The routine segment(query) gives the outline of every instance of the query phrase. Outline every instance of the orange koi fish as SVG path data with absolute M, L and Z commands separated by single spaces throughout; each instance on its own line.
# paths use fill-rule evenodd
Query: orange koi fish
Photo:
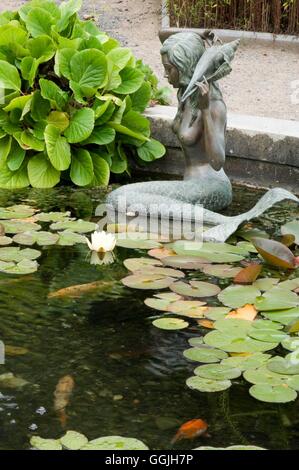
M 204 436 L 208 437 L 207 431 L 208 429 L 208 424 L 204 421 L 200 419 L 194 419 L 192 420 L 187 422 L 182 425 L 179 429 L 177 433 L 174 437 L 171 442 L 173 444 L 181 440 L 186 439 L 193 439 L 200 436 Z
M 66 408 L 69 403 L 71 394 L 72 394 L 75 384 L 73 377 L 68 375 L 60 379 L 56 387 L 54 394 L 55 399 L 54 402 L 54 410 L 57 414 L 63 428 L 66 426 L 67 421 L 68 417 L 66 413 Z

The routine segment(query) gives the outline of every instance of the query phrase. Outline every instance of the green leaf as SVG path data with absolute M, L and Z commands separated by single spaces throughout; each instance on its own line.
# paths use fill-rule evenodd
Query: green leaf
M 107 58 L 112 61 L 114 65 L 116 65 L 119 70 L 119 71 L 125 68 L 129 61 L 131 60 L 132 56 L 132 52 L 130 49 L 122 47 L 118 47 L 113 49 L 107 54 Z
M 58 110 L 62 110 L 65 106 L 67 102 L 68 98 L 68 94 L 64 92 L 53 82 L 49 80 L 44 79 L 40 79 L 39 82 L 41 90 L 42 97 L 50 101 L 52 105 L 54 105 Z
M 55 54 L 55 46 L 51 38 L 45 35 L 41 35 L 34 39 L 30 39 L 27 44 L 31 55 L 33 58 L 38 59 L 39 64 L 45 62 L 49 62 Z
M 55 58 L 55 73 L 59 76 L 63 76 L 69 80 L 72 78 L 71 71 L 70 63 L 72 58 L 76 53 L 75 49 L 68 48 L 64 48 L 57 51 Z
M 61 17 L 58 22 L 56 27 L 58 32 L 62 31 L 66 29 L 72 16 L 80 10 L 82 6 L 82 0 L 71 0 L 67 1 L 64 1 L 59 7 L 61 13 Z
M 133 450 L 149 450 L 147 446 L 142 442 L 136 439 L 116 436 L 107 436 L 89 442 L 86 446 L 80 449 L 83 450 L 91 451 L 102 450 L 116 450 L 120 451 Z
M 109 122 L 108 125 L 109 126 L 114 129 L 119 133 L 122 134 L 132 137 L 143 142 L 145 141 L 149 141 L 149 139 L 142 134 L 138 132 L 135 132 L 120 124 L 117 124 L 113 122 Z
M 122 82 L 120 86 L 114 89 L 114 93 L 124 95 L 135 93 L 141 86 L 144 80 L 144 74 L 138 70 L 130 67 L 125 67 L 120 73 L 121 78 Z
M 45 35 L 50 36 L 52 27 L 55 23 L 55 19 L 49 12 L 44 9 L 40 8 L 32 8 L 29 12 L 27 16 L 26 22 L 26 26 L 33 38 L 35 38 L 41 35 Z
M 87 150 L 80 149 L 73 153 L 70 173 L 71 179 L 73 183 L 79 186 L 84 186 L 89 185 L 92 181 L 94 177 L 94 171 L 92 158 Z
M 28 34 L 25 29 L 21 28 L 19 24 L 16 24 L 11 23 L 0 26 L 0 46 L 5 46 L 9 48 L 14 44 L 18 44 L 22 45 L 26 43 L 27 38 Z
M 17 68 L 6 61 L 0 60 L 0 82 L 2 87 L 6 89 L 12 89 L 10 90 L 20 91 L 21 87 L 21 80 Z
M 145 111 L 145 110 L 149 104 L 151 97 L 151 88 L 150 83 L 146 82 L 141 85 L 141 86 L 135 93 L 130 96 L 132 101 L 132 109 L 135 111 L 141 112 L 141 113 Z
M 34 83 L 37 73 L 39 64 L 38 60 L 32 57 L 24 57 L 21 62 L 20 67 L 21 73 L 23 78 L 29 82 L 29 86 L 32 87 Z
M 273 386 L 266 384 L 258 384 L 260 385 L 255 385 L 251 388 L 249 392 L 252 396 L 258 400 L 269 403 L 287 403 L 293 401 L 295 401 L 297 397 L 297 393 L 293 389 L 283 386 L 284 385 Z
M 83 141 L 87 139 L 91 134 L 94 128 L 94 111 L 89 108 L 82 108 L 75 112 L 71 118 L 69 127 L 66 130 L 64 134 L 67 139 L 69 143 L 78 143 Z
M 99 186 L 103 186 L 107 187 L 109 183 L 110 177 L 110 169 L 109 165 L 101 156 L 96 154 L 97 153 L 91 153 L 92 160 L 93 164 L 94 173 L 94 177 L 92 181 L 92 186 L 96 187 Z
M 29 181 L 27 173 L 27 168 L 23 165 L 16 171 L 12 171 L 6 166 L 2 167 L 0 171 L 0 188 L 7 189 L 21 189 L 26 187 L 29 185 Z
M 218 297 L 221 302 L 226 306 L 234 308 L 238 308 L 242 307 L 247 304 L 253 304 L 256 302 L 256 298 L 260 296 L 261 294 L 259 290 L 252 286 L 230 286 L 222 291 Z
M 167 317 L 169 318 L 164 318 L 153 321 L 153 325 L 158 328 L 164 330 L 179 330 L 187 328 L 189 326 L 188 322 L 185 321 L 181 319 L 175 318 L 171 318 Z
M 84 94 L 85 88 L 93 88 L 97 89 L 103 86 L 106 79 L 107 73 L 107 62 L 106 57 L 104 53 L 96 49 L 89 49 L 83 51 L 77 52 L 71 59 L 70 65 L 71 75 L 72 80 L 77 84 L 78 84 Z
M 36 436 L 33 436 L 30 441 L 31 446 L 34 448 L 41 451 L 55 451 L 62 450 L 62 446 L 59 440 L 49 439 L 44 439 L 40 437 Z
M 87 233 L 95 231 L 97 228 L 97 224 L 90 222 L 81 220 L 78 220 L 74 221 L 67 221 L 59 222 L 55 223 L 50 226 L 50 229 L 54 231 L 59 231 L 63 230 L 81 233 Z
M 170 290 L 180 295 L 191 297 L 196 297 L 200 298 L 211 297 L 218 295 L 221 290 L 217 285 L 199 281 L 191 281 L 188 284 L 184 282 L 180 281 L 175 283 L 170 286 Z
M 69 124 L 69 117 L 67 113 L 56 111 L 52 111 L 49 115 L 47 119 L 48 123 L 56 127 L 62 132 L 63 132 L 68 128 Z
M 60 441 L 63 447 L 69 450 L 73 450 L 74 451 L 79 450 L 88 443 L 88 439 L 82 434 L 72 431 L 68 431 L 61 439 L 60 437 Z
M 237 378 L 241 376 L 242 374 L 241 370 L 237 368 L 228 366 L 223 364 L 209 364 L 200 366 L 195 369 L 194 373 L 199 376 L 206 379 L 217 380 L 224 380 L 228 379 L 229 380 Z
M 55 186 L 60 180 L 60 172 L 55 169 L 44 153 L 42 153 L 35 156 L 29 160 L 28 167 L 28 174 L 30 183 L 33 187 L 38 188 L 51 188 Z
M 18 171 L 21 166 L 24 160 L 26 153 L 26 151 L 22 148 L 20 146 L 16 140 L 12 139 L 10 152 L 7 158 L 7 165 L 10 171 Z
M 213 392 L 220 392 L 229 389 L 233 383 L 229 380 L 215 380 L 207 379 L 197 376 L 196 376 L 189 378 L 186 382 L 186 384 L 190 389 L 195 390 L 202 392 L 206 392 L 210 393 Z
M 61 132 L 59 128 L 49 123 L 45 130 L 45 141 L 48 155 L 51 162 L 53 166 L 56 170 L 63 171 L 68 169 L 71 163 L 71 148 L 65 137 L 62 137 L 60 133 Z
M 197 347 L 189 349 L 185 351 L 184 352 L 184 356 L 188 359 L 196 362 L 207 363 L 217 363 L 224 359 L 228 358 L 228 357 L 227 353 L 221 350 L 216 349 L 208 347 L 207 348 L 204 344 L 202 347 Z
M 33 95 L 32 101 L 31 104 L 31 115 L 34 120 L 38 122 L 39 121 L 44 120 L 48 115 L 50 111 L 51 107 L 51 105 L 48 99 L 43 98 L 40 91 L 36 90 Z
M 43 151 L 45 149 L 45 145 L 44 141 L 42 141 L 36 138 L 30 130 L 29 129 L 27 130 L 22 132 L 21 137 L 21 141 L 23 145 L 23 149 L 25 145 L 27 150 L 31 149 L 39 151 Z
M 166 152 L 165 146 L 156 140 L 152 139 L 151 140 L 147 142 L 137 149 L 137 151 L 139 158 L 143 160 L 148 162 L 153 161 L 160 158 L 164 156 Z
M 105 126 L 99 127 L 95 127 L 92 133 L 88 139 L 82 144 L 86 145 L 90 144 L 103 145 L 107 145 L 114 141 L 116 133 L 115 130 L 108 126 L 103 125 Z
M 27 114 L 30 110 L 30 106 L 33 95 L 34 94 L 28 94 L 30 95 L 26 95 L 19 97 L 15 98 L 4 108 L 4 111 L 9 112 L 15 109 L 19 109 L 23 111 L 24 111 L 25 108 L 27 108 Z M 29 105 L 29 110 L 28 107 L 28 103 Z
M 291 308 L 298 306 L 299 302 L 298 296 L 294 292 L 283 289 L 281 289 L 278 285 L 265 293 L 262 297 L 257 298 L 255 302 L 255 306 L 258 310 L 263 312 L 268 311 L 281 310 Z
M 10 136 L 6 136 L 0 140 L 0 167 L 1 169 L 4 165 L 5 166 L 6 161 L 11 149 L 11 145 L 12 139 Z

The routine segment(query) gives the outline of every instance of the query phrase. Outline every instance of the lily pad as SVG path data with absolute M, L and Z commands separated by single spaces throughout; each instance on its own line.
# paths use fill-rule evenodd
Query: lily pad
M 0 208 L 0 219 L 23 219 L 28 218 L 34 215 L 35 211 L 35 209 L 29 206 L 23 205 L 17 205 L 6 208 Z
M 259 353 L 255 353 L 246 357 L 246 356 L 229 357 L 221 362 L 223 364 L 230 367 L 239 369 L 243 372 L 248 370 L 255 369 L 259 368 L 265 365 L 272 356 L 268 354 Z
M 13 241 L 18 244 L 23 245 L 31 246 L 35 244 L 37 244 L 41 246 L 46 246 L 55 245 L 59 239 L 59 235 L 51 233 L 51 232 L 40 231 L 36 232 L 32 231 L 30 232 L 26 232 L 18 234 L 13 237 Z
M 290 309 L 299 305 L 299 299 L 297 294 L 291 291 L 279 288 L 279 285 L 266 292 L 263 296 L 256 299 L 255 303 L 255 307 L 260 311 L 270 311 L 286 309 Z
M 298 289 L 299 289 L 299 278 L 295 278 L 295 279 L 288 280 L 280 283 L 279 284 L 277 287 L 281 289 L 285 289 L 287 290 L 294 291 Z
M 164 289 L 170 287 L 174 283 L 175 279 L 173 278 L 155 274 L 144 274 L 141 272 L 140 274 L 135 273 L 135 274 L 122 279 L 122 283 L 126 286 L 131 288 L 143 290 L 155 290 Z
M 84 435 L 74 431 L 68 431 L 60 440 L 60 442 L 64 448 L 75 451 L 79 450 L 87 444 L 88 444 L 88 439 Z
M 189 388 L 193 390 L 197 390 L 201 392 L 206 392 L 210 393 L 214 392 L 220 392 L 229 389 L 233 383 L 229 380 L 215 380 L 207 379 L 197 376 L 195 376 L 188 379 L 187 378 L 186 384 Z
M 26 249 L 22 250 L 18 247 L 11 247 L 7 248 L 0 248 L 0 260 L 2 261 L 9 262 L 13 261 L 16 262 L 20 262 L 24 260 L 34 260 L 40 257 L 41 256 L 41 252 L 37 250 L 30 249 Z
M 51 212 L 47 213 L 40 213 L 36 215 L 37 220 L 41 222 L 48 223 L 52 222 L 53 223 L 69 220 L 71 213 L 69 212 L 64 212 L 66 213 L 60 212 Z
M 294 351 L 299 350 L 299 337 L 293 337 L 287 336 L 281 343 L 284 348 L 290 351 Z
M 249 334 L 250 338 L 256 339 L 260 341 L 273 342 L 280 342 L 284 340 L 287 336 L 285 333 L 271 329 L 253 329 Z
M 149 450 L 147 446 L 141 441 L 133 438 L 129 438 L 118 436 L 107 436 L 94 440 L 90 441 L 87 445 L 80 449 L 83 450 L 91 451 L 100 450 L 116 450 L 120 451 L 127 450 Z
M 279 279 L 273 278 L 262 278 L 260 279 L 259 279 L 253 283 L 253 286 L 263 292 L 267 291 L 271 289 L 276 285 L 279 283 Z
M 224 290 L 218 295 L 218 299 L 225 305 L 234 308 L 238 308 L 242 307 L 247 304 L 254 304 L 256 300 L 261 294 L 259 290 L 253 286 L 248 286 L 234 285 L 230 286 Z
M 175 252 L 170 248 L 165 247 L 167 246 L 163 246 L 163 247 L 151 249 L 148 253 L 148 255 L 157 259 L 162 260 L 165 258 L 175 255 Z M 178 266 L 173 266 L 176 267 L 180 267 Z
M 241 334 L 241 335 L 249 333 L 252 327 L 252 322 L 245 320 L 229 318 L 225 319 L 224 319 L 216 321 L 214 325 L 215 329 L 221 331 L 230 335 L 237 335 Z
M 20 262 L 14 265 L 15 266 L 10 266 L 5 269 L 1 271 L 7 274 L 18 275 L 24 275 L 31 274 L 35 273 L 38 269 L 39 265 L 36 261 L 24 259 Z
M 240 272 L 241 268 L 228 265 L 224 264 L 226 265 L 209 265 L 203 266 L 202 271 L 206 274 L 210 276 L 214 276 L 223 279 L 235 278 L 236 275 Z
M 279 330 L 283 329 L 283 325 L 279 324 L 281 323 L 274 322 L 270 320 L 257 320 L 253 322 L 252 323 L 252 328 L 255 329 L 263 330 L 266 329 L 275 330 Z
M 42 451 L 55 451 L 62 450 L 62 444 L 61 446 L 60 440 L 48 439 L 44 439 L 40 437 L 37 436 L 33 436 L 30 441 L 30 443 L 34 449 L 36 449 Z
M 213 331 L 207 334 L 204 339 L 205 343 L 211 346 L 225 351 L 231 353 L 244 353 L 265 352 L 274 349 L 278 346 L 278 343 L 270 343 L 258 341 L 253 339 L 246 335 L 241 333 L 237 336 L 228 334 L 221 331 Z
M 173 318 L 162 318 L 154 321 L 153 320 L 153 325 L 158 328 L 164 330 L 179 330 L 187 328 L 190 324 L 181 319 Z
M 274 322 L 279 322 L 284 325 L 288 325 L 293 321 L 299 319 L 299 307 L 295 307 L 297 308 L 282 310 L 267 312 L 261 312 L 261 313 L 264 317 L 269 319 Z
M 242 374 L 241 370 L 237 368 L 233 368 L 229 366 L 222 364 L 209 364 L 203 365 L 195 369 L 194 374 L 206 379 L 217 380 L 231 380 L 240 377 Z
M 50 227 L 51 230 L 56 231 L 63 231 L 68 230 L 72 232 L 79 233 L 89 233 L 95 231 L 97 228 L 97 224 L 90 222 L 81 220 L 77 220 L 75 221 L 63 221 L 55 223 L 53 223 Z
M 144 267 L 153 266 L 162 266 L 162 262 L 161 261 L 149 258 L 144 258 L 140 257 L 142 258 L 130 258 L 124 261 L 124 266 L 130 271 L 135 272 L 133 271 L 138 271 L 144 268 Z
M 205 282 L 197 281 L 190 281 L 190 283 L 185 283 L 180 281 L 176 282 L 169 287 L 174 292 L 180 295 L 191 297 L 196 297 L 201 298 L 212 297 L 217 295 L 222 291 L 217 285 Z
M 13 242 L 12 238 L 4 236 L 0 236 L 0 246 L 7 246 L 12 244 Z
M 31 231 L 37 231 L 41 230 L 41 226 L 35 223 L 33 223 L 22 221 L 6 220 L 8 221 L 2 221 L 1 223 L 4 227 L 6 235 L 7 234 L 16 234 Z
M 176 278 L 181 278 L 185 277 L 185 276 L 184 272 L 170 268 L 168 268 L 157 266 L 144 266 L 139 270 L 134 272 L 134 274 L 139 274 L 146 275 L 151 274 L 159 276 L 171 277 Z
M 188 359 L 197 362 L 209 364 L 217 363 L 229 356 L 223 351 L 216 349 L 215 349 L 208 347 L 194 347 L 185 351 L 184 352 L 184 356 Z
M 213 321 L 217 321 L 218 320 L 223 319 L 228 315 L 231 310 L 230 308 L 222 307 L 207 307 L 207 308 L 204 313 L 204 316 L 209 319 Z
M 268 362 L 267 367 L 270 371 L 275 372 L 278 374 L 287 375 L 295 375 L 299 374 L 299 360 L 293 361 L 292 361 L 290 357 L 288 358 L 289 357 L 284 358 L 279 356 L 277 356 L 273 358 Z
M 119 247 L 131 249 L 140 249 L 145 250 L 150 249 L 157 248 L 161 247 L 161 244 L 155 240 L 147 239 L 131 238 L 132 233 L 129 238 L 119 238 L 117 241 L 116 245 Z
M 171 302 L 175 302 L 181 300 L 183 300 L 183 298 L 177 294 L 176 294 L 172 292 L 168 292 L 164 293 L 160 293 L 155 295 L 154 297 L 165 300 L 169 300 Z
M 59 236 L 58 245 L 63 246 L 73 246 L 77 244 L 86 244 L 86 240 L 84 236 L 74 232 L 67 230 L 60 233 L 59 232 Z
M 206 345 L 204 345 L 203 336 L 199 336 L 201 337 L 194 337 L 189 339 L 188 342 L 193 348 L 197 348 L 201 347 L 210 349 L 214 349 Z
M 180 256 L 176 255 L 174 256 L 166 257 L 162 259 L 164 265 L 169 266 L 175 268 L 190 270 L 201 270 L 205 264 L 209 265 L 209 261 L 203 258 L 191 256 Z
M 267 366 L 269 362 L 267 364 L 257 369 L 253 369 L 245 371 L 243 375 L 246 380 L 252 384 L 267 384 L 272 386 L 279 385 L 285 385 L 289 386 L 291 378 L 295 379 L 297 383 L 293 379 L 293 382 L 298 389 L 299 383 L 299 375 L 295 376 L 289 376 L 280 374 L 269 370 Z
M 189 242 L 183 241 L 178 241 L 173 244 L 173 248 L 175 252 L 179 255 L 184 256 L 196 256 L 207 260 L 213 263 L 226 263 L 235 262 L 243 260 L 246 256 L 243 249 L 235 246 L 224 243 L 214 243 L 210 242 L 206 243 Z
M 181 313 L 185 314 L 192 313 L 200 315 L 200 318 L 203 318 L 203 315 L 204 309 L 200 308 L 205 305 L 205 303 L 200 301 L 195 301 L 177 300 L 179 301 L 172 302 L 168 307 L 168 311 L 172 313 L 180 314 Z
M 162 299 L 154 298 L 147 298 L 144 303 L 149 307 L 154 309 L 160 311 L 166 312 L 171 302 L 172 301 Z
M 255 386 L 250 388 L 249 392 L 251 396 L 260 401 L 271 403 L 286 403 L 291 402 L 296 400 L 297 396 L 296 391 L 290 388 L 283 385 L 273 386 L 266 384 L 253 385 Z

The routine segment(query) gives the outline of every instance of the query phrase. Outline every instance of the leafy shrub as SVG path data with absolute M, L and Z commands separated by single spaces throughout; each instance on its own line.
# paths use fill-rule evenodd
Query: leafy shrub
M 150 137 L 150 122 L 141 114 L 158 91 L 153 84 L 153 76 L 141 61 L 136 61 L 131 51 L 120 46 L 118 42 L 99 30 L 93 21 L 81 21 L 78 15 L 83 0 L 70 0 L 59 5 L 51 0 L 32 0 L 15 12 L 5 12 L 0 15 L 0 78 L 2 97 L 0 108 L 0 187 L 10 189 L 27 187 L 30 183 L 33 187 L 44 188 L 54 187 L 61 179 L 70 179 L 77 186 L 95 186 L 109 184 L 110 172 L 117 173 L 129 172 L 128 160 L 132 157 L 148 162 L 164 156 L 164 146 Z

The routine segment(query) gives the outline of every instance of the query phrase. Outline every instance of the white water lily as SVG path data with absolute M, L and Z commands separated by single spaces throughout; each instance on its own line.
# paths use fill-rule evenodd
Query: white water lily
M 86 241 L 90 250 L 99 253 L 105 253 L 113 251 L 116 245 L 116 239 L 114 235 L 110 233 L 104 231 L 102 232 L 94 232 L 91 236 L 91 241 L 87 238 L 86 237 Z
M 113 252 L 102 253 L 98 253 L 94 251 L 92 251 L 90 262 L 91 265 L 108 265 L 114 263 L 115 259 Z

